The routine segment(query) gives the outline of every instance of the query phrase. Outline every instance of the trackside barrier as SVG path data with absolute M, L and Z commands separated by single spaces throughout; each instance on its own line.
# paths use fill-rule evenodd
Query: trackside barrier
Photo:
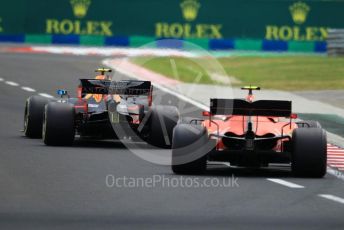
M 328 43 L 327 50 L 327 54 L 330 56 L 344 56 L 344 29 L 330 29 L 328 34 L 327 43 Z
M 270 40 L 246 39 L 182 39 L 177 42 L 169 43 L 164 42 L 160 43 L 158 42 L 163 39 L 157 39 L 153 37 L 148 37 L 132 36 L 134 37 L 118 36 L 109 37 L 103 36 L 94 36 L 64 35 L 8 35 L 0 34 L 0 42 L 18 43 L 37 44 L 52 44 L 71 45 L 94 46 L 108 46 L 131 47 L 139 47 L 155 41 L 158 48 L 171 48 L 178 49 L 183 47 L 183 41 L 191 42 L 205 49 L 212 50 L 251 50 L 255 51 L 300 52 L 316 52 L 323 53 L 327 51 L 327 41 L 316 41 L 312 42 L 294 41 Z

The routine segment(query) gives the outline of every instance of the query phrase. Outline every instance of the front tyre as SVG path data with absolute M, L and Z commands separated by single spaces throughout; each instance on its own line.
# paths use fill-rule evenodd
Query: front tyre
M 292 140 L 293 145 L 292 158 L 292 171 L 295 176 L 302 177 L 310 177 L 319 178 L 323 177 L 326 173 L 327 163 L 327 141 L 326 134 L 324 130 L 320 128 L 298 128 L 293 131 Z
M 56 146 L 68 145 L 72 145 L 75 137 L 75 130 L 74 117 L 75 113 L 73 105 L 65 103 L 51 102 L 45 106 L 43 126 L 42 134 L 44 143 L 47 145 Z

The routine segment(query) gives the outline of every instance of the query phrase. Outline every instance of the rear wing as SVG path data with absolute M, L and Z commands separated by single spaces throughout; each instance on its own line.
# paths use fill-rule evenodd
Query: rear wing
M 152 88 L 150 81 L 128 80 L 124 80 L 113 82 L 110 80 L 88 79 L 80 79 L 81 95 L 90 94 L 108 94 L 131 95 L 150 95 Z
M 262 116 L 285 117 L 290 117 L 292 113 L 292 105 L 291 101 L 273 100 L 261 100 L 253 102 L 249 102 L 241 99 L 210 99 L 210 113 L 213 115 L 232 115 L 255 116 Z

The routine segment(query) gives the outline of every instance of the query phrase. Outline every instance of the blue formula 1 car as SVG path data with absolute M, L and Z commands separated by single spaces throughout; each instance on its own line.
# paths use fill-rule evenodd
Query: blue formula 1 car
M 76 136 L 85 139 L 121 139 L 129 137 L 138 137 L 142 140 L 154 146 L 162 148 L 170 148 L 171 146 L 173 129 L 179 120 L 179 112 L 177 108 L 173 106 L 153 106 L 152 100 L 153 94 L 153 87 L 149 81 L 131 80 L 127 80 L 111 81 L 107 73 L 112 71 L 109 69 L 100 68 L 95 71 L 101 73 L 94 79 L 80 79 L 80 84 L 77 91 L 77 98 L 71 98 L 66 90 L 58 90 L 59 99 L 50 99 L 39 96 L 32 96 L 27 99 L 25 108 L 24 123 L 24 134 L 30 138 L 43 138 L 45 145 L 72 145 Z

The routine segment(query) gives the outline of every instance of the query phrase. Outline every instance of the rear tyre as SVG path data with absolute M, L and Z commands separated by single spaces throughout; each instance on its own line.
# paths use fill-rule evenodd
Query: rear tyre
M 179 120 L 178 124 L 190 124 L 197 125 L 201 123 L 200 119 L 199 118 L 191 117 L 183 117 Z
M 42 130 L 43 118 L 44 108 L 45 106 L 50 100 L 46 98 L 39 96 L 35 95 L 37 96 L 32 96 L 27 99 L 25 108 L 24 117 L 24 135 L 30 138 L 41 138 L 42 136 Z
M 324 130 L 320 128 L 312 128 L 304 129 L 294 129 L 292 137 L 293 148 L 292 157 L 292 171 L 295 176 L 302 177 L 310 177 L 319 178 L 323 177 L 326 173 L 327 161 L 327 141 L 326 134 Z
M 199 150 L 207 144 L 208 138 L 206 129 L 202 126 L 198 125 L 182 124 L 178 124 L 175 128 L 173 134 L 172 159 L 172 163 L 171 167 L 173 172 L 176 174 L 202 174 L 206 171 L 207 159 L 207 154 L 200 155 L 196 153 L 199 148 Z
M 46 145 L 57 146 L 68 145 L 72 145 L 75 137 L 74 116 L 75 114 L 73 105 L 64 103 L 51 102 L 45 106 L 45 110 L 44 115 L 42 137 L 43 135 L 43 140 Z
M 321 124 L 317 121 L 311 120 L 306 120 L 299 124 L 298 125 L 299 128 L 322 128 Z
M 156 106 L 151 110 L 150 119 L 150 123 L 149 132 L 148 143 L 154 146 L 161 148 L 171 148 L 172 144 L 172 140 L 173 130 L 177 123 L 179 119 L 179 112 L 177 108 L 173 106 Z

